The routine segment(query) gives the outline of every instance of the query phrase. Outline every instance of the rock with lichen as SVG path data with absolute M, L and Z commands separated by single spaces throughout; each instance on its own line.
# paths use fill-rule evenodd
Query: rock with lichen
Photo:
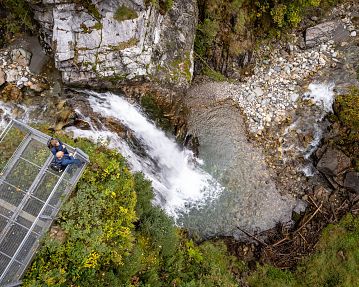
M 142 80 L 152 80 L 175 85 L 179 87 L 187 87 L 191 80 L 193 63 L 192 52 L 197 20 L 197 5 L 195 0 L 172 1 L 160 1 L 160 5 L 149 1 L 131 0 L 85 1 L 81 4 L 77 1 L 53 1 L 43 0 L 38 4 L 32 6 L 35 13 L 35 17 L 41 25 L 45 40 L 53 50 L 56 66 L 61 71 L 64 82 L 68 84 L 85 84 L 98 85 L 107 81 L 113 83 L 134 82 Z

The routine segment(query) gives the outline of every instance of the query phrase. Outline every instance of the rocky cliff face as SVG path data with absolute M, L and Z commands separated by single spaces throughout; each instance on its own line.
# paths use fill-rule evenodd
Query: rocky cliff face
M 45 41 L 54 53 L 56 66 L 62 73 L 63 81 L 68 84 L 99 84 L 107 80 L 113 83 L 126 83 L 141 80 L 150 80 L 175 85 L 179 87 L 185 87 L 191 82 L 193 66 L 192 51 L 197 19 L 196 0 L 175 0 L 172 6 L 166 12 L 155 4 L 145 4 L 154 1 L 132 0 L 94 0 L 90 1 L 68 0 L 43 0 L 33 6 L 35 16 L 41 26 Z

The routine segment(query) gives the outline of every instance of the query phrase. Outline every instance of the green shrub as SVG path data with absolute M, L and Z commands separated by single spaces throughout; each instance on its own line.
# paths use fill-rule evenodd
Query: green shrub
M 280 5 L 276 5 L 273 9 L 271 9 L 270 13 L 272 17 L 275 24 L 279 27 L 283 27 L 285 24 L 285 17 L 287 10 L 288 9 L 286 5 L 282 4 L 278 4 Z
M 75 142 L 64 136 L 60 136 L 64 142 L 82 149 L 89 154 L 91 162 L 78 184 L 73 197 L 64 204 L 56 224 L 62 229 L 63 236 L 53 238 L 48 236 L 44 239 L 33 263 L 25 275 L 23 286 L 79 286 L 83 287 L 126 286 L 197 286 L 235 286 L 236 281 L 230 271 L 238 262 L 228 255 L 223 244 L 206 243 L 199 246 L 190 240 L 175 227 L 172 220 L 159 207 L 153 206 L 151 202 L 154 196 L 151 184 L 140 172 L 134 175 L 130 173 L 122 156 L 116 152 L 93 144 L 86 140 L 80 139 Z
M 359 88 L 354 87 L 346 94 L 337 96 L 334 106 L 335 115 L 331 117 L 333 121 L 338 121 L 341 126 L 345 128 L 344 130 L 342 129 L 341 133 L 337 136 L 335 141 L 348 156 L 354 158 L 355 165 L 357 170 L 359 171 Z
M 45 238 L 42 246 L 30 270 L 25 277 L 24 286 L 33 286 L 40 284 L 55 286 L 78 284 L 82 286 L 89 286 L 100 278 L 110 277 L 116 269 L 124 264 L 124 260 L 129 254 L 133 247 L 134 238 L 133 233 L 133 222 L 137 220 L 135 211 L 136 197 L 134 189 L 135 179 L 126 166 L 125 161 L 118 153 L 95 146 L 81 139 L 75 144 L 89 154 L 91 162 L 77 186 L 76 195 L 64 204 L 57 223 L 66 234 L 64 242 L 49 237 Z M 64 139 L 68 144 L 73 144 L 70 139 Z
M 33 19 L 32 12 L 26 0 L 0 0 L 0 9 L 6 16 L 0 20 L 0 46 L 4 44 L 8 40 L 10 39 L 12 35 L 23 31 L 35 31 L 35 24 Z M 1 35 L 2 31 L 4 35 Z
M 206 19 L 205 19 L 203 23 L 200 23 L 197 27 L 197 32 L 195 40 L 195 49 L 196 53 L 202 57 L 204 57 L 209 49 L 211 48 L 214 41 L 220 28 L 219 24 L 216 20 Z
M 165 14 L 173 7 L 173 0 L 146 0 L 144 1 L 146 5 L 151 5 L 157 9 L 158 9 L 160 13 L 164 15 Z
M 359 140 L 359 88 L 353 87 L 348 94 L 343 95 L 339 95 L 336 99 L 335 106 L 336 113 L 340 122 L 350 129 L 352 135 L 354 139 Z
M 114 19 L 115 19 L 120 22 L 125 20 L 129 20 L 138 18 L 138 15 L 136 11 L 131 8 L 130 8 L 126 6 L 122 5 L 123 6 L 118 7 L 114 15 Z

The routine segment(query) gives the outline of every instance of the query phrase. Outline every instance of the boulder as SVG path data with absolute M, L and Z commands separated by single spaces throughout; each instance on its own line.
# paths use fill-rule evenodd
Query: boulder
M 28 87 L 32 90 L 36 92 L 41 92 L 45 90 L 46 89 L 48 89 L 48 85 L 43 83 L 35 83 L 29 82 L 28 85 Z
M 197 22 L 197 5 L 195 0 L 174 0 L 172 6 L 169 11 L 164 11 L 149 1 L 139 0 L 116 0 L 98 1 L 92 0 L 92 11 L 87 10 L 79 4 L 59 0 L 55 1 L 43 0 L 32 6 L 36 18 L 40 24 L 45 43 L 52 48 L 55 58 L 55 65 L 62 74 L 63 81 L 68 84 L 100 85 L 104 83 L 127 83 L 145 80 L 153 80 L 171 84 L 181 87 L 188 87 L 193 73 L 193 46 Z M 120 7 L 126 7 L 126 11 L 131 11 L 130 15 L 117 16 Z
M 306 47 L 310 48 L 320 44 L 327 41 L 332 40 L 339 42 L 344 40 L 349 37 L 349 32 L 345 29 L 343 24 L 339 21 L 328 21 L 307 29 L 305 35 L 305 39 Z
M 22 77 L 20 71 L 15 67 L 16 68 L 9 69 L 5 71 L 6 75 L 6 78 L 7 82 L 16 82 Z
M 345 173 L 344 186 L 353 191 L 359 194 L 359 172 L 356 172 L 353 171 Z
M 17 48 L 19 49 L 13 49 L 11 52 L 11 59 L 18 64 L 24 66 L 29 66 L 31 58 L 31 53 L 27 51 L 22 48 Z
M 349 168 L 351 165 L 351 161 L 349 157 L 348 157 L 342 152 L 341 151 L 331 147 L 329 147 L 322 156 L 319 161 L 317 165 L 317 169 L 324 174 L 330 176 L 337 176 L 342 172 Z
M 3 70 L 0 68 L 0 86 L 2 86 L 6 81 L 6 77 L 4 76 L 6 76 Z

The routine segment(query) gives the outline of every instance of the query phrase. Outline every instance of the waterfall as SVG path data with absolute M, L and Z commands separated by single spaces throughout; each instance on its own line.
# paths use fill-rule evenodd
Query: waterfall
M 224 133 L 217 139 L 208 138 L 219 150 L 213 150 L 213 154 L 207 155 L 204 161 L 195 158 L 192 151 L 179 147 L 175 140 L 169 137 L 144 116 L 140 107 L 130 103 L 122 97 L 109 92 L 99 93 L 92 91 L 81 91 L 87 95 L 88 104 L 86 108 L 78 107 L 77 114 L 91 125 L 86 131 L 75 127 L 68 127 L 67 131 L 72 132 L 74 137 L 85 137 L 104 144 L 110 148 L 118 150 L 127 160 L 132 170 L 143 172 L 146 177 L 151 180 L 155 191 L 155 203 L 162 207 L 168 214 L 175 218 L 177 224 L 204 236 L 229 235 L 240 236 L 236 226 L 240 226 L 249 231 L 264 230 L 272 227 L 278 222 L 289 222 L 293 203 L 292 199 L 281 197 L 267 171 L 263 169 L 263 158 L 260 152 L 248 145 L 246 137 L 240 130 L 236 130 L 237 136 Z M 125 127 L 130 136 L 120 136 L 114 127 L 109 125 L 108 121 L 120 123 Z M 217 125 L 204 119 L 209 133 L 216 134 Z M 227 124 L 219 120 L 220 128 L 226 130 Z M 84 111 L 90 107 L 92 112 Z M 205 140 L 202 145 L 207 145 Z
M 164 132 L 159 129 L 143 115 L 139 107 L 134 106 L 119 96 L 109 92 L 105 93 L 99 93 L 91 91 L 83 91 L 89 96 L 88 100 L 93 111 L 105 118 L 112 118 L 117 120 L 130 129 L 133 134 L 139 142 L 146 155 L 145 157 L 137 155 L 119 135 L 107 129 L 102 122 L 99 130 L 87 117 L 87 121 L 90 123 L 90 130 L 83 130 L 73 127 L 68 128 L 67 131 L 72 131 L 75 137 L 84 137 L 89 138 L 95 141 L 102 141 L 107 143 L 109 147 L 118 149 L 120 153 L 124 155 L 133 170 L 143 172 L 147 178 L 151 180 L 156 191 L 155 203 L 160 205 L 169 214 L 176 218 L 178 212 L 183 212 L 190 205 L 201 205 L 215 198 L 221 193 L 222 188 L 218 182 L 201 168 L 201 162 L 196 159 L 190 150 L 179 148 L 178 144 L 172 139 L 166 136 Z M 80 109 L 76 112 L 81 113 Z

